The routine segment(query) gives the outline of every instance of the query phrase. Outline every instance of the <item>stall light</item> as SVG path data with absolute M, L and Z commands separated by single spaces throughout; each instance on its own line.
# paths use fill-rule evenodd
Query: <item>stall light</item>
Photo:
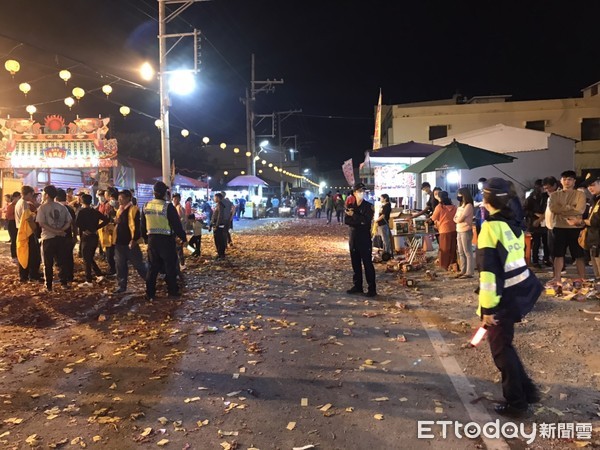
M 245 154 L 245 156 L 250 157 L 251 156 L 251 152 L 249 151 L 248 150 Z
M 268 167 L 272 168 L 274 166 L 272 165 L 274 164 L 270 163 L 269 162 Z
M 75 103 L 75 100 L 71 97 L 68 97 L 64 99 L 64 104 L 69 107 L 69 109 L 70 111 L 72 107 Z
M 189 131 L 186 129 L 182 129 L 181 131 L 181 135 L 185 138 L 189 136 Z
M 20 65 L 18 61 L 14 60 L 7 60 L 5 63 L 5 68 L 11 75 L 12 76 L 20 70 Z
M 242 170 L 241 173 L 241 175 L 245 175 L 246 173 L 246 172 Z
M 254 160 L 258 161 L 260 158 L 258 155 L 254 157 Z
M 267 164 L 267 161 L 263 159 L 261 162 L 264 166 L 265 165 Z
M 65 83 L 66 84 L 68 82 L 71 77 L 71 75 L 70 71 L 66 70 L 62 70 L 59 72 L 59 76 Z
M 155 125 L 158 129 L 162 129 L 163 125 L 163 121 L 160 119 L 156 119 L 154 123 Z
M 112 86 L 108 85 L 104 85 L 103 87 L 102 85 L 102 91 L 107 97 L 111 94 L 113 90 Z
M 263 170 L 261 169 L 259 169 L 258 173 L 261 174 L 263 173 Z
M 30 114 L 31 117 L 35 112 L 36 114 L 37 108 L 33 105 L 28 105 L 26 108 L 26 112 Z
M 21 83 L 19 86 L 19 90 L 24 93 L 25 97 L 29 93 L 31 89 L 31 85 L 27 83 Z
M 226 146 L 227 146 L 226 143 L 224 143 L 224 142 L 220 144 L 220 148 L 223 150 L 225 150 Z
M 129 107 L 125 106 L 121 106 L 119 109 L 119 112 L 125 117 L 130 114 L 131 111 Z M 65 104 L 67 100 L 68 99 L 65 99 Z M 73 100 L 72 98 L 71 100 Z
M 223 172 L 226 177 L 229 173 L 228 172 L 228 171 L 225 171 Z
M 236 147 L 235 147 L 233 151 L 235 152 L 233 153 L 237 153 L 236 154 L 240 152 L 240 149 Z
M 460 173 L 457 171 L 451 171 L 447 173 L 447 179 L 448 183 L 457 184 L 459 183 L 460 179 Z
M 210 142 L 210 138 L 205 136 L 204 138 L 203 136 L 202 142 L 206 145 Z

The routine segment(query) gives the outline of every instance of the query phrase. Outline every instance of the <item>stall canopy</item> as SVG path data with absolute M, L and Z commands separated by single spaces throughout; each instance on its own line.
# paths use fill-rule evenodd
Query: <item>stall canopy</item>
M 229 187 L 238 187 L 259 186 L 265 186 L 268 184 L 263 180 L 257 176 L 249 175 L 242 175 L 234 178 L 226 184 Z
M 172 185 L 181 187 L 185 188 L 198 189 L 204 189 L 207 187 L 207 183 L 180 174 L 176 174 L 172 181 Z M 157 177 L 153 177 L 155 181 L 162 181 L 162 176 Z
M 480 167 L 512 162 L 516 157 L 490 151 L 455 141 L 420 161 L 404 169 L 403 172 L 416 173 L 422 173 L 443 170 L 450 170 L 471 169 Z

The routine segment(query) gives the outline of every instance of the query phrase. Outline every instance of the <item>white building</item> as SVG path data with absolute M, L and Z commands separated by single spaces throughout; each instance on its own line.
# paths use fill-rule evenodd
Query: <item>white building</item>
M 437 139 L 499 124 L 547 132 L 576 140 L 574 164 L 577 171 L 600 168 L 600 96 L 598 92 L 600 81 L 582 90 L 582 98 L 524 101 L 510 101 L 510 95 L 482 96 L 464 99 L 457 96 L 447 100 L 383 106 L 382 145 L 387 146 L 412 140 L 419 142 L 431 142 Z

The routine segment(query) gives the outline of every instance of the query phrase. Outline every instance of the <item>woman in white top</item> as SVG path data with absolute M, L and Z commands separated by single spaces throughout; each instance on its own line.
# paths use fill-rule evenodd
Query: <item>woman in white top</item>
M 458 190 L 457 199 L 460 203 L 454 218 L 457 230 L 457 249 L 459 260 L 460 273 L 457 276 L 457 278 L 473 278 L 474 270 L 474 259 L 472 245 L 473 233 L 472 229 L 474 212 L 473 201 L 471 193 L 468 189 L 463 187 Z

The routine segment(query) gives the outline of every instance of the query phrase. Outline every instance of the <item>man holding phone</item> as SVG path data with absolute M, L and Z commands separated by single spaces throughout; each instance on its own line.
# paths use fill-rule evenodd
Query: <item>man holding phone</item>
M 353 194 L 356 200 L 354 204 L 347 206 L 345 210 L 345 223 L 350 227 L 349 238 L 349 246 L 353 271 L 353 287 L 346 292 L 349 294 L 361 293 L 368 297 L 375 297 L 377 294 L 376 290 L 375 271 L 372 261 L 372 253 L 371 226 L 374 215 L 374 206 L 369 202 L 364 200 L 365 186 L 362 182 L 354 185 Z M 362 268 L 364 265 L 365 277 L 369 288 L 365 294 L 363 290 L 363 281 Z

